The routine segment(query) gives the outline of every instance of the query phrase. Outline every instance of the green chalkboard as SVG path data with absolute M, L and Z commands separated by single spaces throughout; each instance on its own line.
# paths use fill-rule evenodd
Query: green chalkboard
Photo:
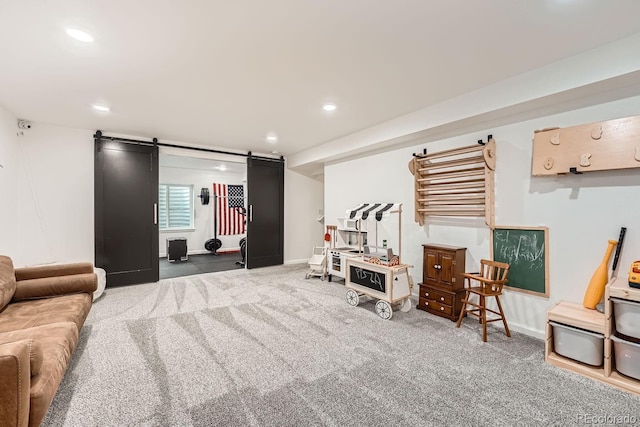
M 492 231 L 492 256 L 495 261 L 504 262 L 510 264 L 507 286 L 512 289 L 545 297 L 549 297 L 548 284 L 548 227 L 495 227 Z

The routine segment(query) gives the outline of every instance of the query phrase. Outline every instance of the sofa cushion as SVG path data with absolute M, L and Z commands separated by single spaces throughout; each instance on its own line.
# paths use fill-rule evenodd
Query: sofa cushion
M 93 273 L 88 273 L 65 276 L 55 276 L 44 278 L 40 278 L 20 280 L 16 272 L 16 279 L 17 279 L 15 292 L 13 298 L 13 302 L 31 299 L 39 299 L 84 292 L 89 293 L 93 293 L 97 287 L 97 275 Z
M 19 340 L 2 344 L 0 342 L 0 425 L 5 426 L 26 426 L 29 420 L 30 390 L 29 351 L 26 340 Z
M 28 340 L 29 350 L 30 366 L 31 376 L 38 375 L 40 373 L 43 361 L 43 352 L 42 347 L 39 341 L 34 339 Z
M 0 312 L 5 307 L 6 307 L 13 297 L 16 287 L 16 281 L 14 273 L 14 269 L 11 258 L 4 256 L 0 256 Z
M 9 343 L 22 342 L 27 347 L 29 355 L 30 376 L 36 376 L 40 371 L 42 366 L 43 358 L 42 345 L 35 339 L 31 338 L 25 339 L 24 334 L 19 331 L 14 332 L 0 333 L 0 345 Z
M 60 322 L 73 322 L 79 331 L 83 325 L 92 303 L 92 296 L 87 293 L 81 293 L 79 294 L 67 295 L 51 298 L 24 301 L 11 303 L 0 314 L 0 332 L 6 332 L 45 325 Z
M 53 264 L 40 266 L 19 268 L 15 269 L 16 280 L 18 281 L 42 278 L 52 277 L 69 276 L 79 274 L 88 274 L 93 273 L 93 264 L 86 262 L 81 262 L 79 263 Z
M 17 340 L 32 339 L 40 344 L 43 356 L 41 367 L 39 373 L 31 378 L 30 397 L 31 395 L 29 425 L 39 425 L 48 409 L 67 368 L 78 341 L 78 330 L 74 322 L 61 322 L 52 324 L 29 328 L 1 334 L 2 339 L 13 338 Z

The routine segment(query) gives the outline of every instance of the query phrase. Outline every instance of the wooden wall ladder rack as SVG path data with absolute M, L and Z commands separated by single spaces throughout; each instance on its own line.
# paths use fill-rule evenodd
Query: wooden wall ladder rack
M 495 141 L 490 137 L 487 143 L 456 148 L 428 154 L 415 155 L 409 163 L 409 169 L 414 176 L 415 188 L 415 221 L 423 226 L 428 217 L 484 217 L 487 225 L 494 227 L 494 174 L 496 162 Z

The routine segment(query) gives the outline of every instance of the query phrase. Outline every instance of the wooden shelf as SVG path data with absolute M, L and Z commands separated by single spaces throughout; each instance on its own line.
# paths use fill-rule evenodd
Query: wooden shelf
M 636 301 L 640 301 L 640 289 L 630 287 L 627 282 L 625 278 L 620 278 L 622 279 L 617 279 L 609 285 L 609 296 L 613 297 Z
M 631 288 L 623 278 L 608 284 L 605 291 L 605 313 L 601 313 L 595 310 L 588 309 L 579 304 L 563 301 L 548 310 L 545 347 L 545 361 L 550 364 L 585 376 L 605 383 L 625 391 L 640 395 L 640 381 L 619 374 L 615 369 L 615 360 L 612 342 L 610 338 L 614 331 L 613 304 L 609 298 L 616 297 L 640 302 L 640 289 Z M 555 353 L 553 342 L 553 329 L 549 322 L 553 321 L 604 335 L 604 354 L 603 367 L 593 367 L 565 357 Z
M 560 355 L 552 351 L 546 358 L 547 363 L 566 369 L 597 380 L 603 381 L 605 380 L 604 369 L 603 367 L 594 367 L 571 360 Z
M 617 371 L 613 370 L 608 378 L 606 378 L 606 382 L 620 389 L 633 393 L 640 395 L 640 381 L 621 375 Z
M 554 321 L 586 330 L 605 335 L 605 314 L 594 310 L 587 309 L 583 305 L 562 301 L 547 312 L 548 320 Z

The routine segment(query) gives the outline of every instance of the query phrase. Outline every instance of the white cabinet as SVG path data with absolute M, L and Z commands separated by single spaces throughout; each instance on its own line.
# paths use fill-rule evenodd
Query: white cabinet
M 338 230 L 343 231 L 351 231 L 356 232 L 360 231 L 365 232 L 367 231 L 367 221 L 363 221 L 355 219 L 351 219 L 342 217 L 343 218 L 338 218 Z
M 343 245 L 360 247 L 367 244 L 367 221 L 346 218 L 338 218 L 338 224 L 337 229 L 341 242 L 337 244 L 341 246 Z

